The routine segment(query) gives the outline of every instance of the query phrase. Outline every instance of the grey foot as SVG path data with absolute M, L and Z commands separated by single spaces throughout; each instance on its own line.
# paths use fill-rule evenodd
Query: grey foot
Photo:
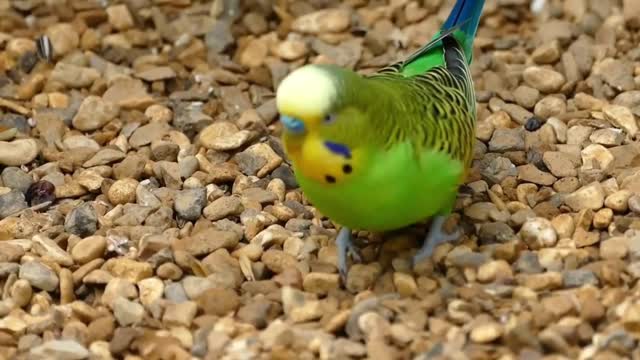
M 346 284 L 347 272 L 348 274 L 347 258 L 350 254 L 355 262 L 360 262 L 361 258 L 358 249 L 353 242 L 351 234 L 351 229 L 344 227 L 339 231 L 336 239 L 336 243 L 338 254 L 338 269 L 343 282 Z
M 433 220 L 430 227 L 429 232 L 421 248 L 412 259 L 412 265 L 414 266 L 426 257 L 430 257 L 432 254 L 436 246 L 442 243 L 449 242 L 458 239 L 462 234 L 461 228 L 458 228 L 451 234 L 447 234 L 441 229 L 446 220 L 446 216 L 436 216 Z

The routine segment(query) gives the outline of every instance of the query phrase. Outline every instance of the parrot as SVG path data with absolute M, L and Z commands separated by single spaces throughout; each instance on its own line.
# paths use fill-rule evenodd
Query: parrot
M 334 64 L 309 64 L 296 68 L 285 76 L 277 87 L 275 95 L 283 147 L 297 182 L 307 200 L 339 228 L 336 237 L 337 267 L 343 281 L 347 280 L 349 256 L 355 262 L 361 262 L 361 256 L 352 239 L 352 231 L 387 232 L 401 229 L 426 220 L 432 220 L 422 246 L 410 260 L 413 266 L 426 257 L 430 256 L 437 245 L 458 239 L 462 234 L 459 226 L 451 233 L 443 232 L 442 227 L 454 209 L 459 187 L 463 185 L 471 166 L 475 142 L 476 116 L 476 99 L 470 68 L 473 57 L 473 45 L 485 0 L 457 0 L 446 20 L 429 42 L 404 59 L 392 63 L 366 75 Z

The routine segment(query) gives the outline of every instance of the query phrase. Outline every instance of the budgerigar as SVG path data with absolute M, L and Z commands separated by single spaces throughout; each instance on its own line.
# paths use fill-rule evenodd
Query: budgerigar
M 472 59 L 473 44 L 485 0 L 457 0 L 447 20 L 431 41 L 405 60 L 386 67 L 373 74 L 365 75 L 332 65 L 306 65 L 291 72 L 280 84 L 276 94 L 277 106 L 283 126 L 283 143 L 298 182 L 305 195 L 316 208 L 342 227 L 337 236 L 338 268 L 344 281 L 347 274 L 347 257 L 350 252 L 357 262 L 358 252 L 352 241 L 351 229 L 381 232 L 399 229 L 427 219 L 432 219 L 430 228 L 423 245 L 412 260 L 414 264 L 430 255 L 437 244 L 458 238 L 461 234 L 460 228 L 450 235 L 441 230 L 447 216 L 452 212 L 460 185 L 464 180 L 472 159 L 475 135 L 476 109 L 475 93 L 469 67 Z

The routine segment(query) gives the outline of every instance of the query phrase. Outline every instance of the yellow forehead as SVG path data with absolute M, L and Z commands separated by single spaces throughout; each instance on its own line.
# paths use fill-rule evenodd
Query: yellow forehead
M 279 113 L 305 120 L 317 119 L 321 119 L 328 113 L 337 94 L 335 83 L 329 74 L 324 70 L 313 65 L 308 65 L 295 70 L 282 81 L 277 90 L 276 97 L 276 102 Z

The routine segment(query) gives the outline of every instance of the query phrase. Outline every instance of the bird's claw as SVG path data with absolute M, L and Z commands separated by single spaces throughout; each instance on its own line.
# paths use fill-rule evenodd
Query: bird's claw
M 338 269 L 341 278 L 344 284 L 346 284 L 348 270 L 347 259 L 350 255 L 354 262 L 358 263 L 362 261 L 362 257 L 358 249 L 353 242 L 351 235 L 351 230 L 345 227 L 343 227 L 338 234 L 336 241 L 337 248 L 338 252 L 338 260 L 337 258 L 338 265 Z
M 433 220 L 427 236 L 422 246 L 412 259 L 412 265 L 413 267 L 426 257 L 430 257 L 437 245 L 458 239 L 463 234 L 459 226 L 453 233 L 449 234 L 446 233 L 441 229 L 446 219 L 444 216 L 436 216 Z

